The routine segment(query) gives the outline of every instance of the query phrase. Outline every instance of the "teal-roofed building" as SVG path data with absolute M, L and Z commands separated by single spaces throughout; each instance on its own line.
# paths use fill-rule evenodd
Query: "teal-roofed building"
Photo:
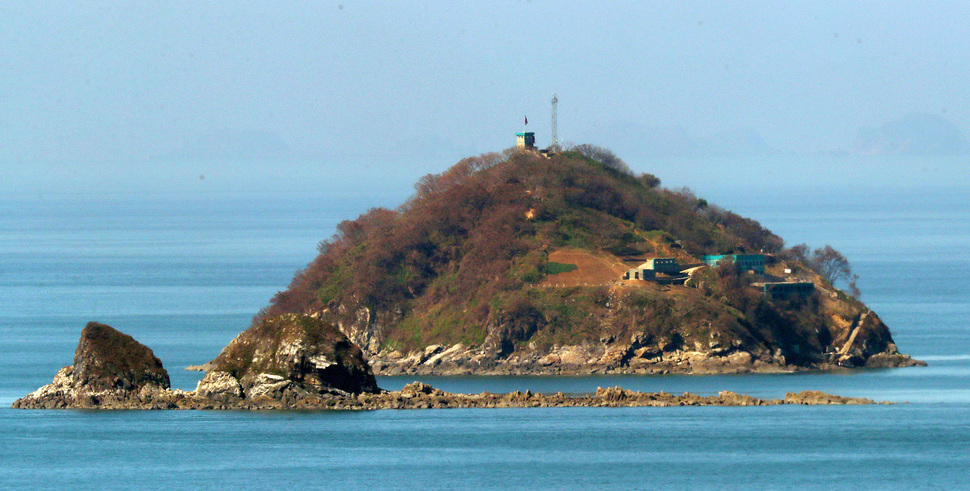
M 712 267 L 716 267 L 722 260 L 730 260 L 734 262 L 736 269 L 740 272 L 751 271 L 758 274 L 765 274 L 765 256 L 762 254 L 729 254 L 727 255 L 705 255 L 701 258 L 703 262 Z
M 516 134 L 516 145 L 518 149 L 533 149 L 535 146 L 535 136 L 534 132 L 521 132 Z

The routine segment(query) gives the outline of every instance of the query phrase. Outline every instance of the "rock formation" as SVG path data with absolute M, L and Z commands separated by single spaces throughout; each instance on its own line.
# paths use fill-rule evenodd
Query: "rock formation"
M 103 324 L 90 321 L 82 331 L 72 366 L 65 367 L 58 371 L 51 383 L 16 401 L 13 407 L 24 408 L 73 408 L 100 407 L 105 408 L 152 407 L 160 396 L 170 391 L 169 377 L 161 362 L 150 349 L 129 336 Z
M 628 337 L 607 337 L 573 345 L 556 345 L 544 350 L 530 349 L 527 345 L 503 358 L 498 358 L 484 349 L 459 343 L 449 346 L 435 344 L 406 353 L 396 350 L 385 350 L 368 356 L 376 374 L 395 376 L 405 375 L 436 376 L 476 375 L 567 375 L 608 374 L 663 374 L 680 373 L 703 374 L 779 373 L 812 370 L 837 370 L 849 368 L 888 368 L 922 366 L 927 364 L 899 352 L 887 327 L 873 311 L 844 317 L 832 313 L 832 347 L 818 353 L 811 363 L 793 364 L 780 349 L 768 350 L 761 346 L 746 344 L 740 340 L 711 337 L 707 340 L 686 331 L 683 335 L 651 338 L 639 334 Z
M 290 315 L 267 321 L 242 333 L 209 365 L 210 369 L 194 392 L 171 391 L 167 373 L 149 348 L 108 326 L 92 322 L 83 329 L 73 365 L 59 370 L 53 382 L 16 401 L 13 408 L 55 409 L 64 408 L 102 409 L 141 409 L 352 410 L 462 408 L 592 407 L 715 405 L 738 406 L 792 404 L 873 404 L 872 400 L 835 396 L 813 391 L 786 394 L 785 399 L 761 399 L 724 391 L 715 396 L 635 392 L 616 387 L 599 389 L 592 395 L 536 394 L 529 391 L 504 394 L 458 394 L 441 391 L 421 382 L 412 382 L 394 393 L 380 390 L 358 347 L 352 344 L 334 327 L 311 317 Z
M 362 351 L 334 326 L 312 317 L 292 314 L 286 314 L 265 320 L 243 332 L 227 345 L 217 358 L 207 364 L 209 371 L 197 388 L 197 393 L 217 395 L 221 398 L 243 397 L 253 399 L 264 397 L 272 399 L 291 399 L 312 394 L 334 394 L 341 395 L 380 391 L 370 367 L 364 359 Z
M 375 394 L 360 394 L 355 397 L 310 398 L 297 400 L 287 404 L 278 401 L 270 402 L 259 409 L 328 409 L 351 410 L 404 409 L 496 408 L 585 407 L 662 407 L 687 406 L 761 406 L 791 404 L 812 405 L 878 404 L 870 399 L 834 396 L 814 391 L 787 394 L 784 399 L 761 399 L 724 390 L 715 396 L 704 396 L 688 393 L 678 395 L 664 392 L 648 393 L 627 390 L 620 387 L 597 388 L 595 394 L 574 396 L 567 396 L 562 393 L 546 394 L 519 391 L 503 394 L 485 392 L 478 394 L 463 394 L 449 393 L 420 382 L 411 382 L 398 391 Z

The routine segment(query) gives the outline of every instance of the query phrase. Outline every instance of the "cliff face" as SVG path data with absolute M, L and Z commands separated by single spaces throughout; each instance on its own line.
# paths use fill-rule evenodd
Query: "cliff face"
M 741 373 L 865 367 L 901 367 L 926 365 L 899 352 L 887 327 L 877 315 L 857 303 L 832 292 L 820 292 L 792 312 L 783 312 L 793 318 L 775 318 L 779 311 L 763 306 L 754 308 L 752 321 L 729 305 L 720 304 L 687 287 L 673 287 L 656 296 L 657 305 L 644 305 L 644 295 L 634 287 L 611 287 L 609 299 L 598 313 L 593 307 L 588 322 L 597 325 L 593 335 L 577 342 L 556 344 L 547 339 L 558 326 L 538 325 L 530 335 L 501 324 L 493 326 L 484 346 L 435 344 L 406 354 L 398 350 L 385 350 L 370 356 L 375 372 L 389 375 L 412 374 L 432 375 L 489 374 L 692 373 Z M 515 347 L 505 355 L 496 347 L 504 344 Z M 542 314 L 537 322 L 549 322 Z
M 378 373 L 640 373 L 773 371 L 851 366 L 903 366 L 918 363 L 899 353 L 886 326 L 860 302 L 840 291 L 812 269 L 803 251 L 784 249 L 782 240 L 754 221 L 714 206 L 688 192 L 662 189 L 653 175 L 635 176 L 612 154 L 566 153 L 547 158 L 529 152 L 485 155 L 464 160 L 444 173 L 420 179 L 416 194 L 397 210 L 374 209 L 355 220 L 341 223 L 335 236 L 321 245 L 321 253 L 261 315 L 265 319 L 287 313 L 311 315 L 336 325 L 363 349 Z M 651 257 L 674 258 L 691 276 L 685 281 L 634 281 L 620 279 L 624 272 Z M 765 255 L 766 272 L 755 274 L 730 267 L 709 268 L 700 261 L 704 254 L 753 254 Z M 779 281 L 813 283 L 815 292 L 779 298 L 764 294 L 762 283 Z

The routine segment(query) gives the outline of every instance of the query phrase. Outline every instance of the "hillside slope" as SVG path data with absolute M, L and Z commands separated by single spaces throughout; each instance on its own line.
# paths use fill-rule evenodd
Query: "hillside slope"
M 469 373 L 732 372 L 827 368 L 837 366 L 900 366 L 920 363 L 898 353 L 887 327 L 860 302 L 840 291 L 816 273 L 803 248 L 784 249 L 782 240 L 753 221 L 712 205 L 688 192 L 662 189 L 654 175 L 634 175 L 608 151 L 597 150 L 545 156 L 530 152 L 509 152 L 464 159 L 443 174 L 425 176 L 416 185 L 416 194 L 396 210 L 377 208 L 338 225 L 335 236 L 321 244 L 319 256 L 257 316 L 256 323 L 285 313 L 308 314 L 335 324 L 364 350 L 378 374 L 413 373 Z M 625 270 L 656 257 L 671 258 L 691 275 L 686 281 L 659 275 L 660 282 L 621 278 Z M 703 265 L 704 254 L 762 254 L 768 267 L 763 275 L 745 271 L 728 261 L 714 268 Z M 769 295 L 761 284 L 767 281 L 814 283 L 814 292 L 796 295 Z

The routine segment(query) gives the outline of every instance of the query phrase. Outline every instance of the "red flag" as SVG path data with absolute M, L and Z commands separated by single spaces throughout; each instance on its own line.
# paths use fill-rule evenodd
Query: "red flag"
M 526 125 L 528 124 L 528 120 L 526 115 L 525 118 L 524 124 Z

